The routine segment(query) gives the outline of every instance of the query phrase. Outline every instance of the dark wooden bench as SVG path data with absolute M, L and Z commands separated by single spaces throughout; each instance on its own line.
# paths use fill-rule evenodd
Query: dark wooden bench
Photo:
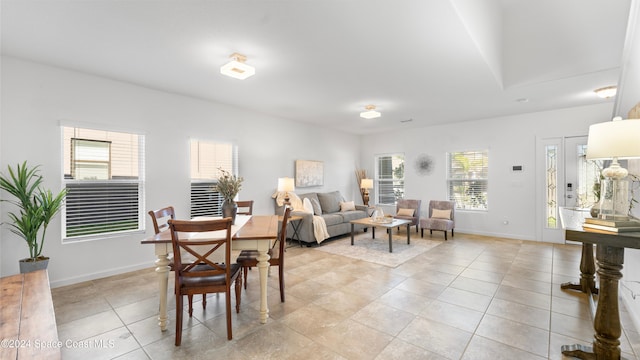
M 64 344 L 59 342 L 48 275 L 47 270 L 41 270 L 30 273 L 20 274 L 0 278 L 0 330 L 0 359 L 61 359 L 61 348 Z

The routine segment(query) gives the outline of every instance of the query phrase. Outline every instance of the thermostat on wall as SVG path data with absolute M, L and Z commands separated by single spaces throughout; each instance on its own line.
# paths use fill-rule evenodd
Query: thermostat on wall
M 512 171 L 523 171 L 523 166 L 521 165 L 516 165 L 512 166 Z

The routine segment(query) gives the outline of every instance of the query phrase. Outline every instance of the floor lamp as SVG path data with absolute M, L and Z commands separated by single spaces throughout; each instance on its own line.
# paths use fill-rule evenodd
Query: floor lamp
M 623 120 L 617 117 L 612 121 L 590 125 L 589 130 L 586 158 L 588 160 L 612 160 L 611 165 L 601 171 L 604 178 L 601 183 L 599 218 L 613 220 L 627 220 L 629 216 L 630 206 L 629 180 L 627 179 L 628 171 L 619 164 L 618 160 L 640 158 L 640 119 L 631 119 Z

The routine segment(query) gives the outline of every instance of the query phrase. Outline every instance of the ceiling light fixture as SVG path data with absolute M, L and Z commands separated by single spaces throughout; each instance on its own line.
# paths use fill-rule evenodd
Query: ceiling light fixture
M 610 98 L 615 96 L 617 92 L 617 87 L 615 86 L 607 86 L 609 87 L 605 87 L 594 90 L 595 93 L 601 98 Z
M 235 53 L 230 56 L 231 60 L 230 62 L 222 66 L 220 69 L 220 73 L 234 78 L 243 80 L 255 74 L 255 68 L 249 65 L 245 64 L 246 56 L 241 54 Z
M 375 110 L 376 107 L 373 105 L 368 105 L 364 108 L 368 111 L 362 112 L 360 113 L 360 117 L 367 119 L 371 119 L 376 118 L 381 116 L 381 113 Z

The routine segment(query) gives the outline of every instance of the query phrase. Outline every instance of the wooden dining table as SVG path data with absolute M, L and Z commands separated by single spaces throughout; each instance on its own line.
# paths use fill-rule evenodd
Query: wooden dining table
M 259 253 L 257 266 L 259 270 L 260 284 L 260 323 L 266 323 L 269 315 L 267 299 L 267 278 L 270 258 L 268 251 L 277 237 L 278 229 L 278 215 L 237 215 L 235 223 L 232 227 L 232 250 L 257 250 Z M 171 234 L 168 229 L 141 241 L 142 244 L 152 244 L 155 248 L 155 254 L 157 258 L 155 262 L 160 296 L 158 323 L 162 331 L 167 330 L 167 302 L 169 266 L 170 262 L 169 257 L 172 252 Z M 181 232 L 181 236 L 190 236 Z

